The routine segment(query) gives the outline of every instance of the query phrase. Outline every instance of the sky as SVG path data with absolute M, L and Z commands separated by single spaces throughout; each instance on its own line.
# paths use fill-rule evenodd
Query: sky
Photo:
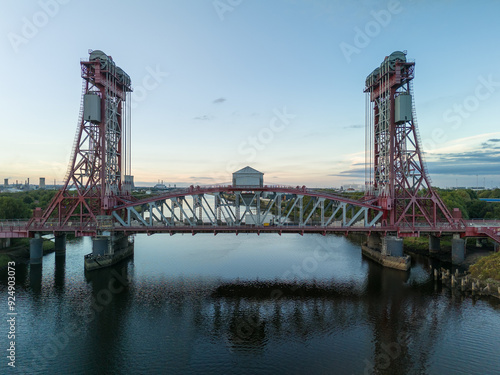
M 132 98 L 132 171 L 137 185 L 159 182 L 180 185 L 230 183 L 232 172 L 248 165 L 264 173 L 264 184 L 303 185 L 310 187 L 333 187 L 364 182 L 365 95 L 363 91 L 366 76 L 395 50 L 407 51 L 407 58 L 415 61 L 414 98 L 421 141 L 433 185 L 441 187 L 468 186 L 500 187 L 500 22 L 500 2 L 495 0 L 471 1 L 425 0 L 395 1 L 277 0 L 223 0 L 107 1 L 45 0 L 33 1 L 1 0 L 0 45 L 0 106 L 1 112 L 0 179 L 38 182 L 39 176 L 62 184 L 72 152 L 81 99 L 80 61 L 88 59 L 88 49 L 103 51 L 131 76 L 134 92 Z

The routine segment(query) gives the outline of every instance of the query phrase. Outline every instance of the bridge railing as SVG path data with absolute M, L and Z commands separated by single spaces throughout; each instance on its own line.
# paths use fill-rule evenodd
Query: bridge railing
M 293 190 L 302 189 L 306 186 L 299 187 L 295 187 L 287 185 L 265 185 L 261 186 L 251 185 L 243 185 L 221 184 L 213 184 L 211 185 L 195 185 L 197 186 L 192 185 L 185 189 L 192 191 L 192 190 L 207 189 L 229 189 L 234 188 L 239 190 L 244 189 L 253 190 L 272 189 L 276 188 L 277 189 L 286 189 Z M 178 190 L 183 190 L 181 189 L 175 189 Z M 175 190 L 170 190 L 173 191 Z
M 463 221 L 465 222 L 467 226 L 478 227 L 500 227 L 500 220 L 490 219 L 472 219 L 471 220 L 467 220 Z
M 0 220 L 0 227 L 1 229 L 10 228 L 24 228 L 27 226 L 28 222 L 28 220 L 17 219 L 14 219 L 10 220 Z
M 83 223 L 83 224 L 78 221 L 69 221 L 64 225 L 60 225 L 58 221 L 48 221 L 42 224 L 34 222 L 30 225 L 30 230 L 42 230 L 46 229 L 50 230 L 57 229 L 64 229 L 73 230 L 71 229 L 79 230 L 94 229 L 99 226 L 96 222 Z

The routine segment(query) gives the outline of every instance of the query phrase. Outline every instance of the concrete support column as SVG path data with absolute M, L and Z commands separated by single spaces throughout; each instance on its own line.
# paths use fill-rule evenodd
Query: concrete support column
M 93 240 L 92 250 L 92 254 L 95 256 L 108 254 L 109 250 L 108 251 L 109 243 L 109 236 L 95 236 L 97 237 L 93 237 L 92 242 Z
M 64 256 L 66 253 L 66 234 L 62 233 L 64 234 L 59 234 L 55 236 L 55 250 L 56 256 Z
M 381 241 L 380 234 L 376 233 L 372 233 L 367 236 L 367 246 L 372 249 L 380 251 L 381 249 Z
M 432 235 L 429 235 L 429 252 L 432 253 L 436 253 L 440 252 L 441 248 L 440 243 L 440 238 L 436 236 Z
M 30 239 L 30 264 L 42 264 L 43 252 L 43 239 L 38 236 L 34 238 Z
M 122 235 L 113 235 L 111 238 L 111 245 L 113 253 L 119 250 L 126 249 L 128 246 L 128 236 Z
M 382 238 L 382 249 L 381 251 L 382 255 L 386 255 L 400 257 L 404 256 L 403 251 L 403 239 L 395 236 L 386 236 Z
M 452 263 L 455 264 L 459 264 L 463 262 L 465 258 L 465 240 L 461 239 L 459 234 L 455 234 L 453 235 L 452 244 Z

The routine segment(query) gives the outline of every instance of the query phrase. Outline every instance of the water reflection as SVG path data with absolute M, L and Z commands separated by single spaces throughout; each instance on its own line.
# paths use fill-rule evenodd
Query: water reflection
M 369 264 L 364 291 L 347 293 L 335 290 L 335 284 L 315 285 L 314 298 L 295 293 L 298 288 L 296 284 L 268 283 L 264 288 L 261 283 L 225 283 L 207 282 L 198 290 L 201 281 L 183 278 L 154 283 L 141 293 L 141 299 L 149 299 L 155 307 L 168 312 L 169 319 L 179 320 L 188 315 L 194 327 L 212 340 L 223 341 L 231 352 L 259 354 L 269 345 L 293 341 L 306 342 L 317 337 L 326 337 L 342 332 L 346 335 L 356 329 L 360 322 L 369 322 L 369 330 L 363 331 L 351 345 L 343 340 L 335 366 L 346 371 L 360 371 L 360 365 L 365 373 L 396 374 L 425 373 L 439 332 L 438 325 L 446 320 L 447 311 L 452 307 L 452 301 L 446 306 L 433 306 L 429 313 L 429 305 L 436 304 L 429 295 L 425 295 L 417 287 L 405 285 L 410 276 L 401 272 L 383 269 L 378 264 Z M 358 358 L 357 363 L 349 363 L 342 360 L 344 353 L 357 352 L 360 342 L 371 343 L 372 348 L 365 358 Z M 283 290 L 279 298 L 272 298 L 278 294 L 268 291 Z M 167 309 L 161 309 L 161 305 L 167 305 Z
M 69 244 L 66 257 L 46 256 L 43 266 L 18 264 L 16 271 L 20 299 L 18 307 L 25 323 L 21 326 L 19 352 L 30 361 L 19 366 L 33 366 L 27 373 L 108 373 L 201 373 L 208 374 L 231 373 L 309 373 L 370 374 L 461 373 L 494 373 L 500 366 L 498 351 L 500 328 L 499 304 L 479 302 L 451 294 L 432 279 L 429 260 L 415 258 L 410 274 L 387 269 L 361 257 L 359 248 L 340 239 L 330 258 L 305 280 L 287 281 L 281 275 L 315 253 L 306 246 L 312 237 L 285 237 L 263 251 L 252 248 L 254 237 L 248 240 L 230 237 L 227 243 L 216 237 L 218 251 L 227 255 L 213 260 L 207 252 L 205 237 L 185 236 L 158 243 L 158 250 L 149 242 L 150 249 L 139 241 L 134 257 L 107 269 L 83 273 L 83 256 L 91 245 L 86 239 Z M 31 364 L 32 350 L 44 357 Z M 241 280 L 234 276 L 242 269 L 249 276 Z M 51 356 L 54 347 L 58 356 Z M 183 245 L 175 248 L 175 241 Z
M 30 282 L 29 283 L 30 286 L 34 296 L 39 297 L 42 289 L 43 264 L 30 264 L 29 269 L 29 273 L 30 277 L 29 278 Z
M 86 335 L 84 344 L 88 357 L 83 361 L 89 363 L 98 362 L 100 373 L 112 373 L 121 367 L 122 348 L 119 344 L 122 337 L 126 335 L 126 324 L 124 319 L 128 314 L 131 307 L 131 303 L 129 265 L 134 261 L 130 258 L 108 268 L 85 273 L 86 280 L 91 287 L 90 302 L 80 314 L 85 323 Z
M 54 281 L 55 290 L 58 295 L 63 295 L 64 293 L 66 278 L 65 274 L 66 272 L 66 257 L 61 255 L 55 257 Z

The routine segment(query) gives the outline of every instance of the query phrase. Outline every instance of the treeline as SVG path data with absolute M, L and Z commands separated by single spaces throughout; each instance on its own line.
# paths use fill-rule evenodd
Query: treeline
M 57 191 L 51 190 L 33 190 L 31 191 L 12 193 L 0 193 L 0 219 L 27 219 L 32 217 L 33 210 L 38 207 L 46 208 Z
M 500 198 L 500 189 L 489 190 L 485 190 L 477 192 L 470 189 L 452 190 L 436 189 L 443 201 L 451 212 L 455 207 L 461 210 L 463 218 L 468 219 L 500 219 L 500 203 L 487 202 L 479 200 L 479 198 Z M 55 194 L 55 190 L 35 190 L 31 191 L 14 193 L 0 193 L 0 219 L 26 219 L 31 217 L 33 210 L 37 207 L 46 208 Z M 342 195 L 353 199 L 360 199 L 364 193 L 355 192 Z M 303 203 L 305 208 L 308 205 L 310 198 L 306 196 Z M 287 205 L 283 202 L 283 214 Z M 309 209 L 313 207 L 309 206 Z
M 500 203 L 482 201 L 478 198 L 500 198 L 500 189 L 484 190 L 478 192 L 471 189 L 461 189 L 455 190 L 434 188 L 452 214 L 454 208 L 459 208 L 464 219 L 500 219 Z M 360 199 L 363 195 L 363 193 L 357 192 L 345 193 L 343 195 L 352 199 Z

